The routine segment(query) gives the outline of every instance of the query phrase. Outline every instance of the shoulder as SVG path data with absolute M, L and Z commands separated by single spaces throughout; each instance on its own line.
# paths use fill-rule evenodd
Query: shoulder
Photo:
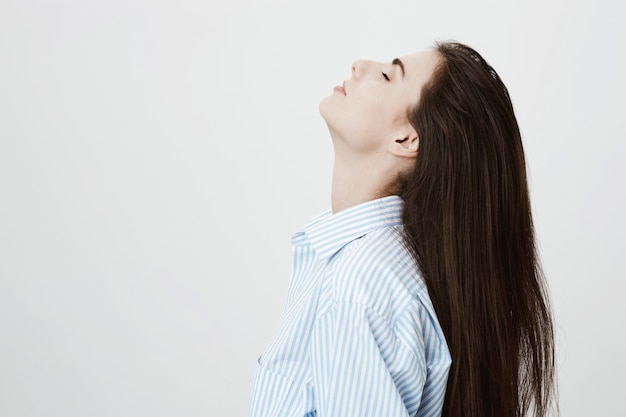
M 416 261 L 404 242 L 401 227 L 389 227 L 369 233 L 345 246 L 332 260 L 332 264 L 324 286 L 320 313 L 338 308 L 367 311 L 376 316 L 379 323 L 383 323 L 415 355 L 423 355 L 428 345 L 430 350 L 445 351 L 445 339 L 441 330 L 425 284 L 419 272 Z
M 399 314 L 400 310 L 405 310 L 408 304 L 415 302 L 418 293 L 425 290 L 425 285 L 418 272 L 417 264 L 404 242 L 402 227 L 398 226 L 379 229 L 349 243 L 332 259 L 330 279 L 334 301 L 361 304 L 371 308 L 387 318 L 392 319 Z
M 446 343 L 424 281 L 420 274 L 416 261 L 404 241 L 402 226 L 394 226 L 380 229 L 367 234 L 345 246 L 331 260 L 322 290 L 319 315 L 331 311 L 340 305 L 344 308 L 369 311 L 377 316 L 416 355 L 422 354 L 426 345 L 432 350 L 447 352 Z

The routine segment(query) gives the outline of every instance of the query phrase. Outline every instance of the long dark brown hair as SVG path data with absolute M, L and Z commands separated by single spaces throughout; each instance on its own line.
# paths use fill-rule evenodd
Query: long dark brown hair
M 462 44 L 447 42 L 435 45 L 441 59 L 430 81 L 424 86 L 419 103 L 409 112 L 409 119 L 420 137 L 419 152 L 413 171 L 399 180 L 399 193 L 405 202 L 403 217 L 407 244 L 413 252 L 435 308 L 452 357 L 443 411 L 443 417 L 518 417 L 533 412 L 536 417 L 543 417 L 554 402 L 554 355 L 553 326 L 546 289 L 537 257 L 521 136 L 507 89 L 493 68 L 474 50 Z

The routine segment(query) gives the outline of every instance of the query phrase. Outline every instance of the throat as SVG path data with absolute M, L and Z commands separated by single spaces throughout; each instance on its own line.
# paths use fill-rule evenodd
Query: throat
M 333 214 L 356 205 L 369 201 L 391 195 L 390 186 L 395 179 L 392 175 L 387 175 L 375 164 L 370 161 L 347 161 L 336 157 L 335 160 L 332 179 L 332 188 L 331 201 Z

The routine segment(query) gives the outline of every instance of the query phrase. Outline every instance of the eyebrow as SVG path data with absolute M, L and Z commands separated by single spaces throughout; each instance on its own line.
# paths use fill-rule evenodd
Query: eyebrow
M 396 58 L 392 61 L 392 65 L 397 65 L 401 68 L 402 74 L 403 79 L 405 76 L 405 70 L 403 62 L 398 58 Z

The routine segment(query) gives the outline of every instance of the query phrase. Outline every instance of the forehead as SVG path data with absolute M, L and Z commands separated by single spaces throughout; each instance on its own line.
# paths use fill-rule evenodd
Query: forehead
M 405 70 L 405 76 L 404 80 L 405 86 L 404 92 L 407 96 L 407 100 L 411 103 L 415 103 L 415 97 L 419 100 L 422 87 L 429 81 L 433 73 L 441 58 L 438 52 L 434 51 L 423 51 L 401 57 Z
M 423 51 L 400 57 L 404 64 L 407 78 L 407 82 L 409 80 L 421 82 L 422 84 L 429 80 L 440 60 L 440 56 L 438 52 L 434 51 Z

